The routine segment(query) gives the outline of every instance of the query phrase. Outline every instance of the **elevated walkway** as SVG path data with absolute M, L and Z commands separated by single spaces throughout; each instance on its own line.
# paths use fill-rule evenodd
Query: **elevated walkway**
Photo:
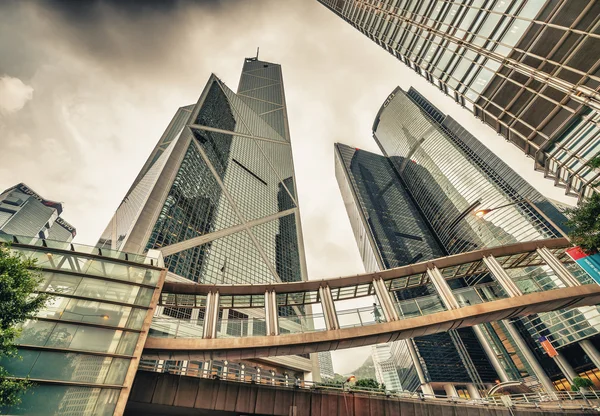
M 432 334 L 493 321 L 542 312 L 600 304 L 600 286 L 595 284 L 585 285 L 533 293 L 479 304 L 417 317 L 356 327 L 290 334 L 206 339 L 200 338 L 168 338 L 148 337 L 142 354 L 142 359 L 187 360 L 199 360 L 220 359 L 235 360 L 326 351 L 383 343 Z

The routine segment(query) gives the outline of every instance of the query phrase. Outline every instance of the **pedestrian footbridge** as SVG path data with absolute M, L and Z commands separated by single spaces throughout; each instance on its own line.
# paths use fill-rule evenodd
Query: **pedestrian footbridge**
M 381 272 L 325 280 L 257 285 L 211 285 L 165 282 L 158 308 L 185 308 L 193 311 L 188 319 L 157 317 L 153 320 L 150 335 L 146 341 L 142 358 L 170 360 L 201 360 L 218 359 L 235 360 L 309 353 L 369 345 L 422 336 L 483 323 L 543 312 L 600 304 L 600 287 L 571 260 L 565 252 L 569 242 L 565 238 L 522 243 L 450 256 Z M 377 301 L 373 308 L 343 309 L 346 301 L 373 295 Z M 420 287 L 429 287 L 426 295 L 414 297 Z M 314 305 L 319 305 L 323 313 L 311 313 Z

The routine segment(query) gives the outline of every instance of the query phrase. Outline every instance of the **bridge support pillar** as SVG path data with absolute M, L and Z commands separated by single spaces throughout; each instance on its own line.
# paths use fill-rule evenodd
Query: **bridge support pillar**
M 335 304 L 332 296 L 330 287 L 328 285 L 324 286 L 320 286 L 318 291 L 325 320 L 327 330 L 339 329 L 339 323 L 337 315 L 335 308 Z
M 454 384 L 450 383 L 448 383 L 443 386 L 446 393 L 446 396 L 451 397 L 458 397 L 458 393 L 456 389 Z
M 468 393 L 471 399 L 477 399 L 481 398 L 481 396 L 479 391 L 477 387 L 472 383 L 469 383 L 466 385 Z
M 433 395 L 434 393 L 433 389 L 430 384 L 427 380 L 419 359 L 412 339 L 407 339 L 398 341 L 399 342 L 406 342 L 410 356 L 417 373 L 421 387 L 422 393 L 428 395 Z
M 387 322 L 398 320 L 399 318 L 397 311 L 394 305 L 394 302 L 381 277 L 378 277 L 373 280 L 373 286 L 375 290 L 376 295 L 382 308 L 385 318 Z
M 562 282 L 566 287 L 571 287 L 580 286 L 581 284 L 560 261 L 545 247 L 539 248 L 536 251 L 545 263 L 554 271 L 556 275 Z
M 460 309 L 460 307 L 451 289 L 445 279 L 442 275 L 440 271 L 437 267 L 427 269 L 427 274 L 430 280 L 433 284 L 436 290 L 442 301 L 448 310 Z
M 217 332 L 218 319 L 219 311 L 219 292 L 217 291 L 215 292 L 210 292 L 207 294 L 205 316 L 203 332 L 203 338 L 216 338 Z
M 579 344 L 595 366 L 599 369 L 600 369 L 600 354 L 597 348 L 590 341 L 586 339 L 587 340 L 580 341 Z
M 577 373 L 566 359 L 567 358 L 559 354 L 553 357 L 553 359 L 567 379 L 569 383 L 573 383 L 573 379 L 580 376 Z
M 276 292 L 273 290 L 267 290 L 265 293 L 265 313 L 266 323 L 267 335 L 279 335 L 278 312 L 277 304 L 276 299 Z
M 511 321 L 507 319 L 502 321 L 517 347 L 521 352 L 538 380 L 548 392 L 554 391 L 555 387 L 524 340 L 519 332 Z M 483 262 L 489 269 L 498 282 L 511 298 L 524 294 L 517 286 L 500 264 L 493 256 L 483 257 Z M 556 260 L 548 250 L 544 248 L 547 252 L 543 256 L 549 256 Z M 543 257 L 544 261 L 548 261 Z M 561 267 L 563 267 L 558 261 Z
M 502 267 L 495 257 L 491 256 L 483 257 L 483 261 L 497 281 L 510 297 L 514 297 L 518 296 L 523 295 L 523 293 L 514 282 L 508 274 Z
M 523 355 L 538 380 L 547 392 L 551 393 L 556 390 L 554 385 L 530 349 L 513 323 L 508 320 L 503 320 L 502 323 L 506 326 L 507 331 L 514 341 L 517 347 Z
M 458 309 L 459 305 L 451 289 L 446 281 L 437 267 L 434 267 L 426 271 L 431 281 L 434 285 L 444 304 L 448 310 Z M 475 334 L 482 346 L 487 356 L 502 382 L 509 381 L 509 378 L 492 347 L 483 332 L 480 325 L 476 325 L 472 327 Z

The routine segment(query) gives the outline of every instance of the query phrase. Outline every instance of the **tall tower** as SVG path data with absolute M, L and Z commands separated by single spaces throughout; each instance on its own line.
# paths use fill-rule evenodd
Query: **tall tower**
M 384 102 L 373 125 L 373 135 L 384 155 L 388 157 L 401 182 L 436 236 L 442 248 L 450 255 L 485 248 L 520 242 L 559 237 L 563 235 L 565 217 L 559 210 L 456 122 L 436 108 L 414 89 L 405 92 L 397 87 Z M 592 360 L 581 360 L 584 351 L 594 356 L 595 347 L 591 344 L 600 342 L 600 326 L 596 320 L 600 315 L 598 308 L 580 308 L 572 311 L 558 311 L 482 325 L 474 327 L 480 341 L 489 343 L 497 353 L 488 355 L 502 378 L 516 380 L 534 376 L 547 388 L 554 382 L 560 385 L 563 379 L 596 368 Z M 529 261 L 533 264 L 524 275 L 508 273 L 521 292 L 528 293 L 566 286 L 558 279 L 537 280 L 545 270 L 535 265 L 536 259 L 543 254 L 536 253 Z M 539 336 L 547 336 L 559 352 L 559 358 L 550 359 L 543 351 L 538 341 Z M 468 288 L 489 282 L 489 272 L 483 272 L 463 282 Z M 579 275 L 579 271 L 573 268 L 570 273 Z
M 366 271 L 373 272 L 403 266 L 444 256 L 445 252 L 430 229 L 425 218 L 398 177 L 393 165 L 388 158 L 338 143 L 335 147 L 335 168 L 336 176 Z M 389 389 L 415 390 L 420 386 L 424 393 L 444 392 L 449 386 L 469 386 L 473 389 L 485 389 L 485 385 L 493 383 L 499 378 L 484 352 L 471 328 L 464 328 L 459 330 L 399 341 L 372 349 L 378 381 L 384 382 Z M 415 289 L 394 292 L 398 302 L 428 295 L 428 299 L 437 299 L 435 288 L 423 286 Z M 409 357 L 413 365 L 407 365 L 405 357 Z
M 306 271 L 281 66 L 254 58 L 246 58 L 236 94 L 213 74 L 197 103 L 179 109 L 129 190 L 97 244 L 102 247 L 142 253 L 150 249 L 162 250 L 166 265 L 172 273 L 193 281 L 205 283 L 257 283 L 306 280 Z
M 471 2 L 391 0 L 318 0 L 323 4 L 456 101 L 534 159 L 534 166 L 570 194 L 582 198 L 592 194 L 600 176 L 600 169 L 592 166 L 591 160 L 600 155 L 600 3 L 593 1 L 552 0 L 480 1 Z

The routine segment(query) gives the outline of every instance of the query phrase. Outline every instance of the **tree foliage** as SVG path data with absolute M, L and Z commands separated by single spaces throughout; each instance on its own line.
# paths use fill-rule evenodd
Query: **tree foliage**
M 571 228 L 570 237 L 573 243 L 583 248 L 584 250 L 594 252 L 600 248 L 600 193 L 594 193 L 578 207 L 568 211 L 569 218 L 567 225 Z
M 598 154 L 588 162 L 588 165 L 594 168 L 600 168 L 600 154 Z
M 588 378 L 580 377 L 576 377 L 574 378 L 573 379 L 573 383 L 571 386 L 571 390 L 574 391 L 578 391 L 582 388 L 592 388 L 594 385 L 592 381 Z
M 34 293 L 40 281 L 39 273 L 35 269 L 35 262 L 12 252 L 5 246 L 0 246 L 0 357 L 11 357 L 18 360 L 17 351 L 14 342 L 21 332 L 17 325 L 25 321 L 28 317 L 32 316 L 44 306 L 48 299 L 48 295 Z M 0 405 L 4 406 L 18 404 L 20 400 L 19 395 L 31 384 L 26 380 L 17 380 L 11 379 L 5 369 L 0 367 Z
M 357 388 L 365 388 L 375 390 L 385 390 L 385 384 L 381 384 L 379 383 L 375 380 L 371 378 L 366 378 L 368 379 L 358 379 L 355 384 L 356 389 Z

